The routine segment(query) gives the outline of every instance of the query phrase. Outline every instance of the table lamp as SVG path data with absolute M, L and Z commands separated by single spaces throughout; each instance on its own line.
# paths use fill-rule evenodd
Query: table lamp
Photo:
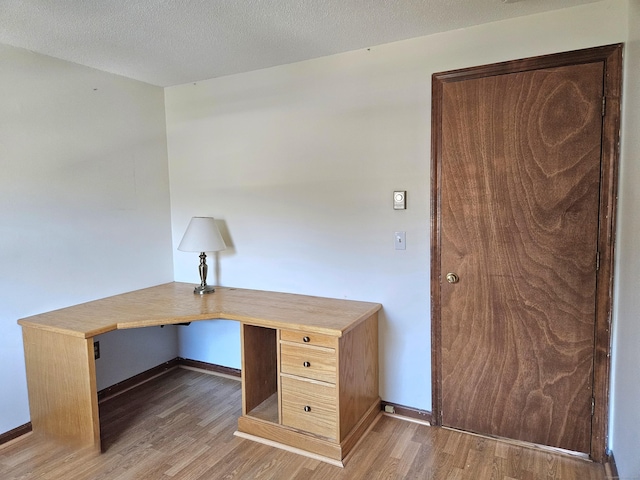
M 193 217 L 190 222 L 178 247 L 178 250 L 188 252 L 200 252 L 200 257 L 199 271 L 201 282 L 200 286 L 195 287 L 194 294 L 202 294 L 214 292 L 214 287 L 207 285 L 206 281 L 208 268 L 206 262 L 206 252 L 212 252 L 224 250 L 226 246 L 222 237 L 216 225 L 214 218 L 210 217 Z

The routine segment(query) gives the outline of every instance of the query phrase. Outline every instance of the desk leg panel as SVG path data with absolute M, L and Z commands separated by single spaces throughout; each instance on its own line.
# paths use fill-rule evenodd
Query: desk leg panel
M 74 446 L 85 447 L 100 451 L 99 415 L 97 397 L 93 342 L 91 338 L 87 339 L 34 328 L 23 327 L 23 337 L 31 419 L 34 433 L 43 435 Z

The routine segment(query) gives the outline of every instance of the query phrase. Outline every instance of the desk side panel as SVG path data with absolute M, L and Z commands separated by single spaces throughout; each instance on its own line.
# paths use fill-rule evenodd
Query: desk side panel
M 378 316 L 377 311 L 340 339 L 338 361 L 339 376 L 338 381 L 340 418 L 340 440 L 344 439 L 368 412 L 372 404 L 380 402 L 379 393 L 378 348 Z
M 40 329 L 23 327 L 23 337 L 31 419 L 34 433 L 43 435 L 76 447 L 86 447 L 99 451 L 100 447 L 99 416 L 96 387 L 95 367 L 92 338 L 85 339 Z

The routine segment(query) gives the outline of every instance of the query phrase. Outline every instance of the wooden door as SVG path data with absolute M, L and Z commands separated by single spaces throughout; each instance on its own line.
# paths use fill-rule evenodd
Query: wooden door
M 434 199 L 436 244 L 434 259 L 434 335 L 436 386 L 435 410 L 442 425 L 591 454 L 594 389 L 594 357 L 597 345 L 598 287 L 602 240 L 602 195 L 608 192 L 601 172 L 610 168 L 602 154 L 606 65 L 604 58 L 568 62 L 565 54 L 556 65 L 546 56 L 541 68 L 534 61 L 509 64 L 434 77 L 436 129 Z

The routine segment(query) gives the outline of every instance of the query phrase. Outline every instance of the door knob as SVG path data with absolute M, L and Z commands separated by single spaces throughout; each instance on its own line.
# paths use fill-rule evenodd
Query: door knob
M 447 281 L 452 284 L 458 283 L 459 279 L 458 275 L 454 274 L 456 273 L 447 273 L 446 278 Z

